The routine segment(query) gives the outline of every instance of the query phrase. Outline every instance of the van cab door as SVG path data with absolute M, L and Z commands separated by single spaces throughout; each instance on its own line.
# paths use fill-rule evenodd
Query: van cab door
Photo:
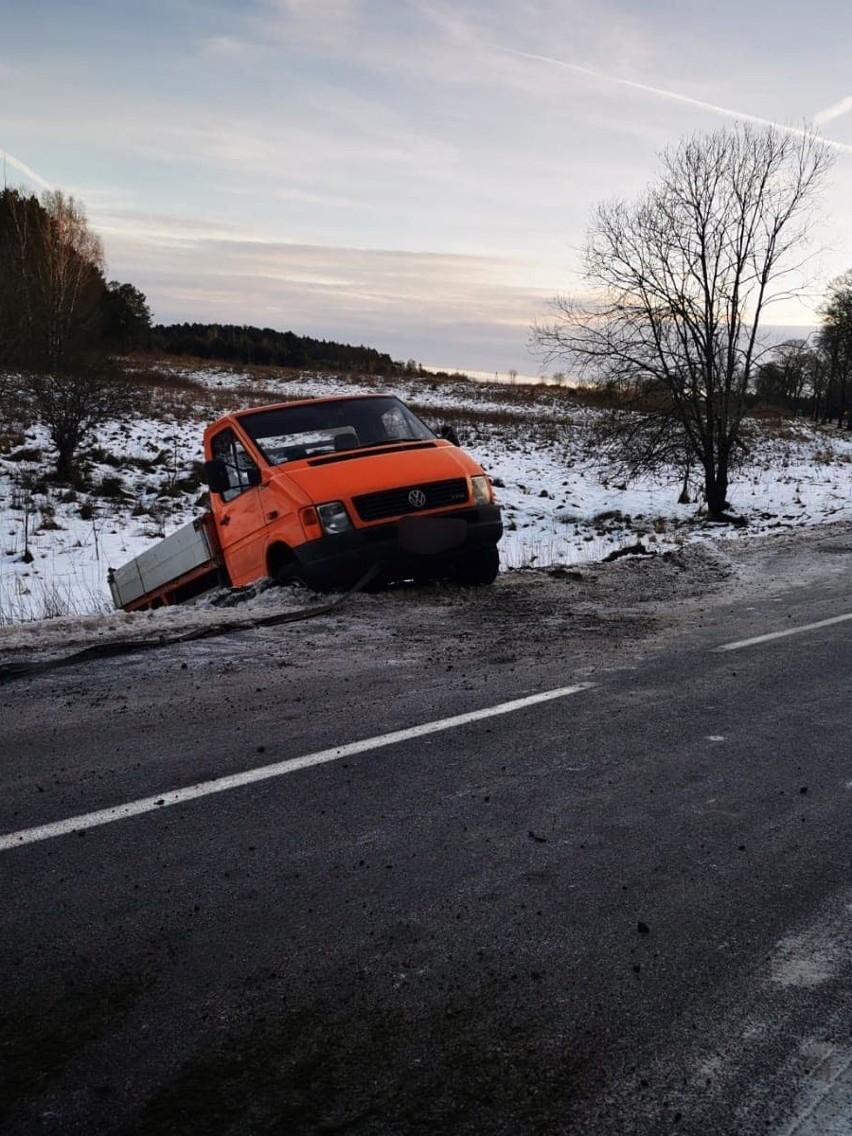
M 212 457 L 223 462 L 228 472 L 229 488 L 220 494 L 213 507 L 219 540 L 232 584 L 239 587 L 266 575 L 265 553 L 267 521 L 264 510 L 265 487 L 260 484 L 260 469 L 232 428 L 226 427 L 211 438 Z

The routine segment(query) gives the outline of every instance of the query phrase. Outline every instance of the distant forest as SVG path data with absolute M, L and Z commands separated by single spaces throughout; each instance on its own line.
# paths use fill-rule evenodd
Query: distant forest
M 295 368 L 340 370 L 370 374 L 387 375 L 402 369 L 402 364 L 395 363 L 389 355 L 368 347 L 347 345 L 265 328 L 220 324 L 183 323 L 153 326 L 150 335 L 151 346 L 167 353 L 259 365 L 270 365 Z

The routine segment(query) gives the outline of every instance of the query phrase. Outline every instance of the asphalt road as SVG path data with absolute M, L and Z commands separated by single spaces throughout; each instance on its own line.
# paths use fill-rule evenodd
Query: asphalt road
M 852 1132 L 852 875 L 850 853 L 852 619 L 799 630 L 852 612 L 852 580 L 836 571 L 824 580 L 693 611 L 667 636 L 648 635 L 622 656 L 579 641 L 528 657 L 453 658 L 398 650 L 399 637 L 365 632 L 334 665 L 290 640 L 252 634 L 36 676 L 0 688 L 0 831 L 14 836 L 0 852 L 0 1127 L 5 1134 L 77 1134 L 530 1133 L 822 1136 Z M 103 824 L 81 820 L 23 843 L 27 830 L 150 798 L 150 808 Z M 721 652 L 722 645 L 793 629 L 796 633 Z M 546 701 L 505 709 L 507 702 L 576 687 Z M 501 706 L 506 712 L 458 722 L 446 719 Z M 241 784 L 241 773 L 270 766 L 262 780 Z M 195 800 L 172 792 L 205 782 Z

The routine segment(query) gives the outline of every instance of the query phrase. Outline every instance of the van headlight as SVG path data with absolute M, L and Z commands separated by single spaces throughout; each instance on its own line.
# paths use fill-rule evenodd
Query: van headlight
M 488 476 L 478 475 L 471 478 L 473 497 L 475 503 L 479 505 L 492 504 L 492 495 Z
M 352 526 L 346 509 L 342 502 L 334 501 L 317 506 L 316 510 L 324 530 L 328 535 L 334 535 L 349 530 Z

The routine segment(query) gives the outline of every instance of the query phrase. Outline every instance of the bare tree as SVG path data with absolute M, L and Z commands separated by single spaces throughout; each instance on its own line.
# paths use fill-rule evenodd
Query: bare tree
M 823 321 L 817 336 L 817 342 L 825 363 L 827 413 L 836 418 L 838 426 L 843 426 L 845 416 L 849 413 L 849 425 L 852 426 L 852 269 L 830 283 L 828 293 L 820 311 Z
M 103 280 L 104 257 L 101 239 L 89 229 L 83 207 L 72 197 L 66 197 L 58 190 L 44 193 L 42 202 L 48 221 L 45 237 L 45 254 L 41 259 L 42 281 L 41 285 L 46 319 L 45 334 L 48 370 L 61 370 L 78 355 L 99 332 L 100 307 L 104 293 Z
M 0 194 L 0 372 L 5 371 L 20 407 L 46 424 L 57 452 L 56 473 L 60 480 L 73 480 L 75 456 L 86 435 L 107 419 L 128 413 L 135 404 L 136 385 L 119 369 L 106 363 L 102 326 L 105 285 L 103 249 L 99 238 L 90 230 L 81 204 L 57 191 L 46 193 L 40 201 L 9 189 Z
M 794 271 L 802 266 L 795 254 L 810 232 L 812 205 L 833 160 L 827 147 L 813 134 L 739 125 L 707 134 L 697 134 L 662 154 L 659 180 L 634 204 L 618 201 L 599 205 L 588 232 L 583 273 L 591 292 L 586 300 L 558 297 L 551 304 L 553 319 L 533 328 L 533 345 L 547 361 L 562 360 L 617 388 L 658 394 L 659 406 L 645 418 L 652 434 L 668 421 L 676 444 L 702 471 L 709 517 L 724 519 L 730 469 L 742 442 L 742 423 L 753 369 L 760 353 L 759 325 L 769 305 L 793 294 Z M 659 445 L 648 448 L 651 462 L 661 453 Z
M 777 345 L 772 351 L 770 358 L 757 364 L 753 391 L 759 401 L 791 410 L 802 411 L 814 397 L 820 381 L 817 374 L 823 364 L 815 348 L 805 339 L 793 339 Z
M 86 369 L 47 373 L 33 372 L 26 377 L 24 384 L 25 396 L 30 399 L 37 417 L 47 428 L 56 452 L 55 476 L 59 482 L 72 482 L 76 480 L 75 460 L 82 443 L 95 428 L 112 419 L 126 417 L 141 407 L 143 397 L 137 382 L 113 363 L 103 360 L 96 364 L 90 364 Z
M 0 345 L 7 364 L 22 370 L 59 371 L 83 365 L 99 339 L 101 308 L 105 287 L 103 275 L 103 249 L 99 238 L 89 229 L 83 208 L 71 197 L 66 197 L 59 191 L 46 192 L 41 202 L 13 190 L 3 192 L 0 213 L 3 253 L 2 275 L 3 313 L 0 319 Z

